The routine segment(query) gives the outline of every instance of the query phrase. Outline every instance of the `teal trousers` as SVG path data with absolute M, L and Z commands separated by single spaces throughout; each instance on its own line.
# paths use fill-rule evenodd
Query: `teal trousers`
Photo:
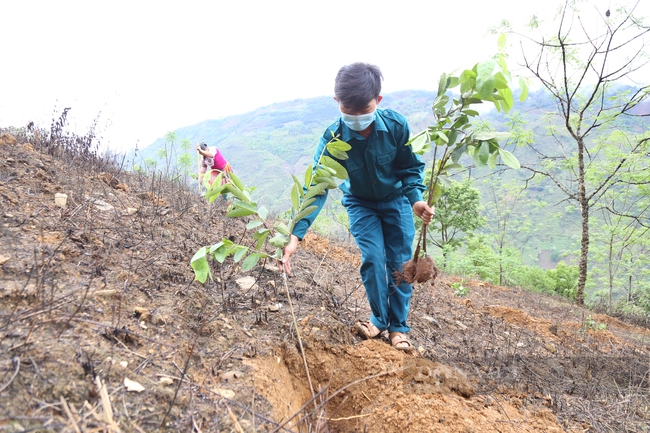
M 412 285 L 403 283 L 396 286 L 393 271 L 402 271 L 403 264 L 412 258 L 412 246 L 415 233 L 412 208 L 406 197 L 399 197 L 383 202 L 369 202 L 350 195 L 344 195 L 342 203 L 346 208 L 349 218 L 350 230 L 361 252 L 362 262 L 360 273 L 372 313 L 370 321 L 381 330 L 407 333 L 411 328 L 406 324 L 412 292 Z

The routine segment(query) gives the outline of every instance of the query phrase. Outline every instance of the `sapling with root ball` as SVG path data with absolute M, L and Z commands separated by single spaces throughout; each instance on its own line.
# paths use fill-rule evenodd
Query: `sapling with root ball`
M 473 68 L 462 71 L 459 75 L 441 74 L 437 94 L 432 107 L 435 123 L 413 137 L 406 145 L 412 146 L 413 152 L 422 155 L 433 147 L 432 175 L 428 187 L 428 205 L 434 207 L 441 195 L 442 187 L 451 183 L 448 177 L 451 171 L 466 168 L 458 162 L 463 154 L 470 155 L 476 167 L 496 168 L 499 156 L 505 165 L 515 169 L 521 166 L 513 154 L 499 146 L 499 141 L 510 137 L 509 133 L 476 129 L 470 120 L 480 114 L 472 106 L 486 102 L 491 102 L 499 112 L 507 112 L 514 106 L 514 100 L 511 88 L 512 78 L 507 68 L 504 51 L 506 37 L 502 34 L 499 38 L 499 53 L 492 59 L 477 63 Z M 395 272 L 395 280 L 409 283 L 430 281 L 437 276 L 438 270 L 426 251 L 426 231 L 427 225 L 423 224 L 413 258 L 404 264 L 402 272 Z M 526 79 L 519 77 L 520 101 L 525 101 L 528 93 Z M 459 86 L 459 92 L 451 91 Z
M 230 255 L 236 263 L 242 261 L 242 271 L 250 270 L 263 258 L 281 259 L 283 249 L 288 243 L 295 224 L 301 219 L 312 213 L 318 207 L 313 205 L 316 195 L 322 195 L 326 189 L 332 189 L 338 187 L 336 179 L 346 180 L 348 174 L 344 167 L 332 158 L 324 154 L 326 149 L 329 154 L 340 160 L 346 159 L 350 145 L 342 141 L 333 134 L 316 163 L 307 168 L 304 175 L 304 185 L 296 176 L 292 175 L 294 183 L 291 192 L 291 204 L 288 221 L 277 221 L 271 226 L 266 220 L 269 211 L 263 206 L 259 206 L 251 198 L 250 189 L 245 187 L 239 178 L 233 173 L 229 174 L 231 180 L 221 185 L 222 175 L 218 176 L 204 195 L 211 204 L 219 195 L 229 193 L 233 195 L 233 201 L 226 213 L 226 217 L 253 217 L 246 225 L 246 230 L 253 230 L 252 237 L 255 244 L 254 249 L 225 238 L 211 246 L 204 246 L 197 251 L 190 262 L 197 280 L 203 283 L 211 276 L 208 259 L 214 259 L 221 263 Z M 273 254 L 265 253 L 264 247 L 267 243 L 276 249 Z

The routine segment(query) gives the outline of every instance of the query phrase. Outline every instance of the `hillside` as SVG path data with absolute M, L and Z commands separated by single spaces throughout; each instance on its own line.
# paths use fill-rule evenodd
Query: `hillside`
M 3 134 L 0 138 L 0 425 L 4 431 L 165 431 L 228 432 L 280 431 L 383 432 L 575 432 L 646 431 L 650 416 L 650 388 L 648 370 L 650 331 L 574 306 L 560 299 L 442 275 L 435 282 L 416 286 L 410 312 L 411 338 L 418 350 L 409 355 L 392 349 L 385 339 L 362 341 L 352 330 L 356 320 L 368 318 L 369 311 L 357 269 L 359 259 L 356 247 L 309 235 L 293 259 L 294 272 L 286 283 L 271 262 L 245 273 L 233 261 L 213 265 L 214 282 L 195 283 L 189 262 L 196 249 L 225 237 L 246 241 L 244 221 L 224 218 L 226 203 L 219 199 L 210 207 L 185 187 L 123 171 L 114 164 L 69 144 Z M 287 294 L 291 296 L 306 351 L 307 371 L 298 349 Z M 64 207 L 55 205 L 55 193 L 68 195 Z M 308 370 L 316 396 L 312 397 L 307 380 Z

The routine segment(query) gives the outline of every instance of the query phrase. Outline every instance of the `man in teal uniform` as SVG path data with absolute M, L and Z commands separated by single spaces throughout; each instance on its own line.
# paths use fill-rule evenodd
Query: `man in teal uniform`
M 334 133 L 351 146 L 346 160 L 336 160 L 347 169 L 349 178 L 339 186 L 343 193 L 342 203 L 348 212 L 351 232 L 361 252 L 362 262 L 360 272 L 372 313 L 368 321 L 359 322 L 356 327 L 364 338 L 377 338 L 384 330 L 388 330 L 391 343 L 398 350 L 412 350 L 413 346 L 405 334 L 411 329 L 406 323 L 413 286 L 406 283 L 395 284 L 393 272 L 402 270 L 403 264 L 411 259 L 414 234 L 413 212 L 428 225 L 434 212 L 422 198 L 424 164 L 406 143 L 410 137 L 410 128 L 405 117 L 389 109 L 383 110 L 376 108 L 383 98 L 380 94 L 382 75 L 378 67 L 364 63 L 356 63 L 340 68 L 335 80 L 335 99 L 338 103 L 341 117 L 327 129 L 321 138 L 314 157 L 315 163 Z M 316 197 L 317 210 L 295 224 L 289 245 L 284 248 L 282 266 L 288 274 L 291 270 L 290 257 L 326 202 L 327 193 Z

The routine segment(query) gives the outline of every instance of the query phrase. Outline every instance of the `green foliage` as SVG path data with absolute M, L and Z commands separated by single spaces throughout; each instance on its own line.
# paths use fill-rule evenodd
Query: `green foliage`
M 245 187 L 237 175 L 230 173 L 228 183 L 221 184 L 222 174 L 217 177 L 204 196 L 212 203 L 220 194 L 231 193 L 234 197 L 225 216 L 233 218 L 249 217 L 254 218 L 247 223 L 246 228 L 252 231 L 252 238 L 255 248 L 235 243 L 225 238 L 210 247 L 203 247 L 196 252 L 191 262 L 197 280 L 203 283 L 212 276 L 209 270 L 209 260 L 214 259 L 221 263 L 229 256 L 233 257 L 234 262 L 242 261 L 242 271 L 249 271 L 263 258 L 281 259 L 283 248 L 289 243 L 291 234 L 296 223 L 317 209 L 313 204 L 316 196 L 324 194 L 326 190 L 338 187 L 335 178 L 347 179 L 347 171 L 337 162 L 323 154 L 327 151 L 339 159 L 346 159 L 350 146 L 333 135 L 314 165 L 308 167 L 304 175 L 304 185 L 296 176 L 292 175 L 293 183 L 291 190 L 291 208 L 285 213 L 289 222 L 277 221 L 271 226 L 266 220 L 269 212 L 266 207 L 257 205 L 251 198 L 250 189 Z M 263 250 L 267 243 L 276 250 L 272 255 Z
M 456 296 L 463 297 L 468 295 L 469 293 L 469 289 L 462 284 L 462 282 L 455 282 L 451 284 L 451 288 L 454 289 L 454 293 Z
M 471 180 L 467 179 L 460 182 L 450 181 L 448 186 L 442 190 L 437 201 L 437 209 L 430 226 L 433 230 L 429 231 L 428 238 L 434 245 L 442 249 L 453 250 L 459 248 L 464 235 L 468 235 L 485 224 L 485 220 L 479 213 L 480 199 L 479 191 L 471 186 Z M 431 177 L 431 171 L 428 169 L 425 179 Z
M 549 275 L 554 281 L 554 291 L 560 295 L 571 299 L 575 299 L 577 294 L 579 270 L 577 266 L 568 265 L 563 262 L 559 262 L 555 268 L 547 271 Z
M 593 330 L 604 330 L 607 328 L 606 324 L 597 322 L 589 315 L 583 322 L 583 323 L 581 328 L 583 332 L 590 329 Z

